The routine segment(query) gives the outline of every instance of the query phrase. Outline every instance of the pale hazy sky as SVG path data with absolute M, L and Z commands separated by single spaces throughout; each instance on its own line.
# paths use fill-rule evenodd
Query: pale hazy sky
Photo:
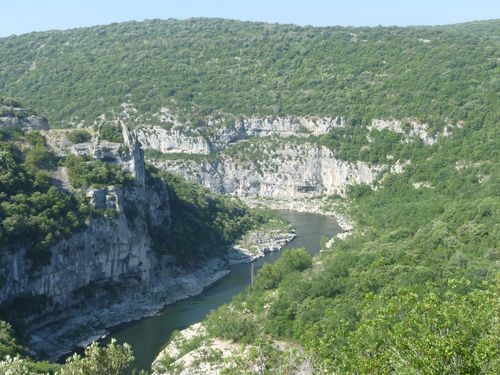
M 426 25 L 445 24 L 487 19 L 500 18 L 500 0 L 323 0 L 144 0 L 0 0 L 0 37 L 28 32 L 55 29 L 63 29 L 125 21 L 158 18 L 218 17 L 245 20 L 287 23 L 303 25 L 351 25 L 355 26 L 398 25 Z

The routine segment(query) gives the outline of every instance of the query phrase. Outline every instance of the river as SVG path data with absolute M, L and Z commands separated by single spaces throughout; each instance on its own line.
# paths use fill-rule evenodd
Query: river
M 210 311 L 226 303 L 230 302 L 233 297 L 249 285 L 251 278 L 250 272 L 251 264 L 247 263 L 231 266 L 231 273 L 208 288 L 201 294 L 178 302 L 168 306 L 157 316 L 146 318 L 121 328 L 112 333 L 108 339 L 114 338 L 120 343 L 127 342 L 133 346 L 135 358 L 132 367 L 139 369 L 149 369 L 153 361 L 161 350 L 166 346 L 173 331 L 183 329 L 194 323 L 201 321 Z M 282 210 L 275 210 L 277 215 L 289 221 L 295 229 L 297 235 L 294 240 L 287 244 L 285 248 L 305 247 L 308 252 L 312 254 L 319 252 L 321 236 L 326 236 L 330 237 L 337 233 L 341 230 L 334 218 L 321 215 Z M 254 269 L 260 268 L 263 264 L 274 261 L 280 256 L 280 252 L 273 252 L 254 262 Z

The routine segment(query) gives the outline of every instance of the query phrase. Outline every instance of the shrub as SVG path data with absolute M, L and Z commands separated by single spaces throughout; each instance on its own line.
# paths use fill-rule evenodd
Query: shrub
M 124 141 L 121 127 L 118 125 L 108 123 L 108 124 L 103 125 L 99 128 L 98 133 L 100 139 L 116 143 L 123 143 Z
M 74 130 L 66 133 L 66 137 L 71 143 L 76 144 L 82 143 L 89 142 L 92 138 L 91 134 L 88 131 L 84 130 Z

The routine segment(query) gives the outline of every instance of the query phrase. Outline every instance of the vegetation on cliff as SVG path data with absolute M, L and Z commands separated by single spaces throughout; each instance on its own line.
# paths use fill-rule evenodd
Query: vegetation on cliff
M 83 188 L 104 186 L 114 184 L 121 186 L 133 183 L 133 178 L 119 165 L 105 162 L 100 160 L 94 159 L 90 157 L 69 155 L 69 156 L 65 158 L 64 165 L 67 169 L 69 178 L 73 187 L 78 188 Z
M 498 301 L 500 286 L 498 278 L 499 244 L 500 176 L 497 141 L 493 135 L 497 124 L 488 123 L 433 146 L 432 153 L 414 154 L 411 166 L 400 175 L 392 175 L 379 182 L 379 189 L 373 190 L 366 186 L 354 186 L 349 193 L 352 217 L 356 219 L 357 229 L 352 237 L 334 242 L 333 249 L 327 249 L 307 268 L 299 272 L 285 265 L 291 262 L 280 262 L 264 267 L 258 274 L 254 286 L 234 300 L 231 305 L 220 308 L 209 316 L 205 323 L 211 336 L 257 344 L 259 336 L 271 340 L 291 340 L 305 349 L 309 359 L 317 369 L 333 373 L 389 373 L 422 372 L 435 374 L 450 373 L 478 373 L 493 374 L 498 372 Z
M 301 348 L 315 370 L 330 373 L 500 373 L 499 349 L 498 293 L 500 182 L 498 81 L 499 21 L 440 27 L 315 28 L 219 20 L 197 19 L 135 22 L 66 31 L 37 33 L 0 39 L 0 90 L 21 98 L 48 117 L 56 127 L 97 122 L 103 113 L 109 119 L 122 112 L 124 101 L 136 108 L 140 121 L 156 123 L 161 108 L 168 107 L 193 126 L 203 127 L 209 117 L 300 115 L 339 115 L 348 118 L 348 126 L 316 140 L 344 159 L 386 163 L 389 153 L 393 159 L 411 160 L 400 175 L 387 175 L 374 186 L 356 186 L 347 194 L 357 229 L 350 238 L 338 241 L 314 260 L 300 250 L 286 252 L 279 261 L 260 270 L 253 287 L 211 314 L 205 322 L 210 335 L 260 347 L 259 365 L 264 373 L 275 373 L 285 364 L 268 343 L 290 341 Z M 49 174 L 58 163 L 37 135 L 23 135 L 14 131 L 1 133 L 1 246 L 12 245 L 17 241 L 36 241 L 27 243 L 41 255 L 40 248 L 81 225 L 81 205 L 75 197 L 52 187 Z M 187 262 L 221 248 L 264 219 L 250 213 L 237 203 L 212 195 L 176 177 L 151 169 L 148 178 L 150 183 L 166 182 L 172 191 L 172 237 L 165 236 L 166 227 L 150 228 L 156 251 L 182 256 Z M 414 118 L 429 123 L 431 134 L 449 123 L 462 125 L 450 136 L 426 148 L 419 140 L 403 146 L 404 137 L 387 131 L 369 133 L 365 126 L 374 118 Z M 104 164 L 69 157 L 68 166 L 82 187 L 116 175 Z M 7 325 L 0 326 L 0 354 L 4 356 L 19 352 Z M 115 366 L 120 369 L 131 359 L 127 347 L 122 347 Z M 235 372 L 253 372 L 252 363 L 244 362 Z M 103 138 L 116 141 L 114 131 L 103 130 Z M 261 156 L 257 148 L 247 155 L 249 162 Z M 86 368 L 85 360 L 75 359 L 74 369 Z M 7 358 L 0 366 L 18 366 Z M 106 359 L 105 351 L 100 354 L 90 358 Z
M 24 246 L 35 263 L 44 263 L 50 261 L 50 255 L 47 251 L 48 247 L 59 239 L 83 226 L 85 204 L 79 200 L 73 195 L 56 188 L 51 172 L 57 167 L 58 160 L 54 154 L 49 151 L 42 136 L 37 133 L 25 133 L 20 130 L 12 129 L 8 130 L 0 129 L 0 246 L 3 251 L 15 251 L 20 246 Z
M 161 226 L 150 229 L 156 251 L 176 255 L 181 262 L 190 263 L 197 260 L 202 256 L 224 255 L 227 251 L 227 245 L 234 242 L 251 229 L 268 221 L 269 217 L 262 213 L 252 210 L 232 199 L 215 194 L 180 177 L 149 166 L 149 175 L 150 183 L 154 183 L 155 179 L 165 182 L 169 188 L 172 219 L 169 229 Z
M 88 131 L 84 130 L 77 129 L 72 131 L 71 131 L 66 134 L 66 138 L 72 143 L 75 144 L 83 143 L 91 141 L 92 136 L 91 135 Z

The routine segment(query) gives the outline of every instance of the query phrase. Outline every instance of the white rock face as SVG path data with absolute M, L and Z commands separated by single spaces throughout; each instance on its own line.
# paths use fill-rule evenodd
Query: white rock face
M 174 338 L 158 355 L 152 365 L 152 375 L 168 375 L 173 373 L 172 367 L 176 368 L 174 372 L 180 375 L 218 375 L 222 373 L 240 373 L 242 369 L 240 361 L 244 361 L 245 373 L 258 374 L 262 372 L 264 358 L 255 356 L 254 352 L 259 352 L 258 346 L 251 344 L 245 344 L 223 339 L 210 337 L 203 323 L 196 323 L 181 331 Z M 289 341 L 274 340 L 270 343 L 280 355 L 295 363 L 293 370 L 283 371 L 283 367 L 277 366 L 273 367 L 271 363 L 267 364 L 270 368 L 270 373 L 279 373 L 309 375 L 315 374 L 309 357 L 304 352 L 303 348 L 296 344 Z M 218 353 L 214 356 L 206 353 Z M 191 348 L 186 352 L 185 346 Z
M 143 154 L 136 136 L 123 127 L 124 144 L 113 143 L 97 140 L 81 145 L 80 151 L 84 154 L 119 164 L 133 176 L 133 183 L 124 187 L 110 186 L 88 189 L 85 193 L 94 209 L 113 209 L 113 215 L 90 218 L 85 228 L 65 238 L 61 239 L 50 248 L 50 262 L 34 267 L 25 248 L 3 249 L 0 253 L 0 302 L 11 302 L 22 296 L 42 296 L 47 302 L 28 321 L 25 333 L 28 338 L 28 345 L 35 353 L 46 352 L 49 359 L 54 360 L 79 344 L 85 345 L 107 333 L 107 328 L 154 314 L 170 303 L 201 293 L 203 289 L 229 273 L 228 264 L 236 261 L 230 255 L 199 260 L 197 264 L 187 268 L 179 265 L 179 261 L 171 256 L 154 251 L 149 228 L 162 225 L 162 229 L 168 232 L 172 218 L 167 186 L 161 183 L 147 184 Z M 267 251 L 276 250 L 294 236 L 281 233 L 269 233 L 268 240 L 247 257 L 254 258 Z M 74 147 L 60 142 L 62 137 L 51 136 L 50 132 L 44 132 L 53 150 L 61 154 L 74 153 Z M 60 168 L 55 174 L 59 180 L 64 179 L 64 168 Z M 61 181 L 60 187 L 71 191 L 68 181 Z M 245 261 L 243 254 L 245 249 L 240 249 L 240 261 Z
M 376 130 L 381 131 L 387 129 L 400 134 L 404 134 L 406 139 L 409 140 L 409 138 L 417 137 L 421 139 L 426 145 L 433 145 L 437 141 L 436 137 L 432 137 L 428 132 L 428 124 L 422 124 L 414 120 L 409 120 L 405 121 L 410 125 L 407 133 L 403 128 L 401 120 L 373 119 L 371 125 L 367 127 L 369 131 L 370 130 Z
M 336 159 L 329 149 L 311 144 L 299 144 L 283 143 L 261 150 L 259 160 L 246 160 L 240 155 L 231 156 L 223 154 L 217 159 L 204 162 L 189 160 L 173 160 L 156 162 L 156 166 L 181 175 L 188 179 L 198 183 L 215 192 L 237 196 L 256 196 L 280 199 L 297 199 L 315 196 L 336 194 L 345 195 L 347 187 L 354 184 L 371 183 L 379 173 L 384 170 L 386 166 L 376 166 L 361 162 L 352 163 Z
M 210 144 L 204 137 L 197 135 L 190 135 L 186 134 L 179 129 L 167 130 L 157 126 L 150 128 L 140 128 L 135 131 L 135 133 L 141 144 L 144 149 L 154 149 L 166 153 L 181 153 L 204 154 L 209 154 L 211 150 Z
M 0 127 L 11 127 L 18 126 L 26 130 L 48 130 L 48 125 L 47 120 L 41 117 L 34 115 L 30 115 L 27 110 L 23 108 L 9 107 L 9 110 L 12 111 L 13 115 L 8 115 L 0 116 Z M 0 105 L 0 114 L 3 108 L 6 108 L 6 106 Z
M 389 119 L 373 119 L 371 124 L 366 128 L 369 130 L 376 130 L 381 131 L 386 129 L 405 136 L 405 141 L 408 142 L 413 138 L 420 138 L 425 145 L 432 145 L 436 143 L 440 135 L 445 138 L 453 135 L 453 128 L 463 128 L 463 122 L 460 121 L 456 124 L 448 124 L 444 126 L 443 130 L 440 134 L 430 135 L 428 124 L 424 124 L 412 119 L 405 120 L 407 127 L 406 131 L 403 127 L 403 122 L 399 120 Z
M 406 160 L 402 162 L 399 159 L 391 166 L 390 171 L 392 173 L 398 174 L 403 173 L 405 165 L 406 166 L 412 165 L 411 164 L 411 160 Z
M 412 183 L 412 184 L 415 189 L 428 188 L 432 188 L 432 186 L 431 182 L 427 181 L 419 181 Z
M 247 136 L 267 136 L 271 135 L 290 136 L 305 134 L 320 135 L 326 133 L 335 127 L 345 127 L 345 120 L 340 117 L 278 117 L 274 118 L 270 117 L 264 118 L 249 118 L 235 123 L 235 127 L 242 126 Z
M 17 249 L 11 253 L 3 251 L 0 257 L 0 273 L 5 280 L 0 289 L 0 302 L 27 293 L 46 296 L 53 299 L 54 304 L 66 305 L 71 304 L 73 291 L 94 282 L 122 280 L 131 276 L 148 284 L 156 261 L 152 255 L 151 241 L 146 224 L 148 219 L 154 226 L 170 221 L 169 197 L 166 186 L 146 187 L 143 155 L 135 138 L 127 133 L 124 127 L 125 144 L 129 150 L 119 155 L 120 163 L 134 176 L 134 185 L 120 188 L 111 186 L 88 190 L 87 195 L 95 208 L 107 208 L 116 210 L 116 217 L 110 218 L 101 217 L 90 220 L 87 228 L 59 241 L 50 249 L 51 259 L 49 264 L 33 269 L 24 249 Z M 136 214 L 134 218 L 126 218 L 127 208 L 132 208 Z M 109 158 L 116 156 L 110 153 Z
M 114 220 L 100 219 L 92 221 L 87 229 L 59 242 L 50 249 L 52 255 L 50 264 L 32 271 L 30 263 L 25 260 L 27 252 L 17 250 L 13 255 L 1 257 L 0 262 L 0 267 L 2 274 L 7 280 L 0 292 L 0 300 L 26 293 L 30 293 L 54 298 L 55 303 L 66 305 L 73 299 L 70 293 L 90 283 L 111 280 L 116 281 L 124 277 L 134 277 L 147 282 L 154 264 L 151 256 L 150 239 L 144 232 L 144 228 L 138 228 L 134 233 L 129 229 L 126 217 L 120 216 Z
M 154 252 L 148 226 L 162 225 L 167 231 L 171 221 L 170 201 L 167 187 L 161 183 L 146 187 L 143 155 L 138 143 L 133 135 L 127 134 L 124 127 L 124 148 L 119 153 L 114 144 L 95 143 L 90 150 L 102 157 L 108 157 L 120 164 L 132 174 L 134 181 L 131 186 L 121 187 L 110 186 L 90 189 L 86 192 L 91 204 L 96 208 L 114 209 L 115 215 L 89 219 L 86 227 L 57 242 L 49 249 L 50 262 L 34 267 L 25 248 L 3 249 L 0 253 L 0 303 L 28 295 L 44 297 L 47 303 L 27 325 L 26 332 L 30 349 L 36 352 L 44 351 L 53 361 L 79 343 L 87 343 L 105 333 L 108 327 L 156 313 L 167 304 L 198 293 L 227 273 L 227 261 L 216 257 L 200 261 L 197 265 L 187 269 L 180 267 L 172 257 Z
M 223 150 L 232 143 L 252 137 L 267 137 L 271 136 L 288 137 L 292 136 L 301 137 L 325 134 L 333 128 L 345 126 L 345 120 L 340 117 L 286 117 L 246 118 L 223 127 L 217 121 L 210 124 L 213 133 L 206 135 L 202 135 L 196 130 L 183 128 L 174 117 L 167 117 L 168 122 L 175 124 L 170 131 L 159 126 L 149 127 L 141 127 L 135 130 L 135 134 L 144 149 L 154 149 L 166 153 L 210 154 L 210 152 Z

